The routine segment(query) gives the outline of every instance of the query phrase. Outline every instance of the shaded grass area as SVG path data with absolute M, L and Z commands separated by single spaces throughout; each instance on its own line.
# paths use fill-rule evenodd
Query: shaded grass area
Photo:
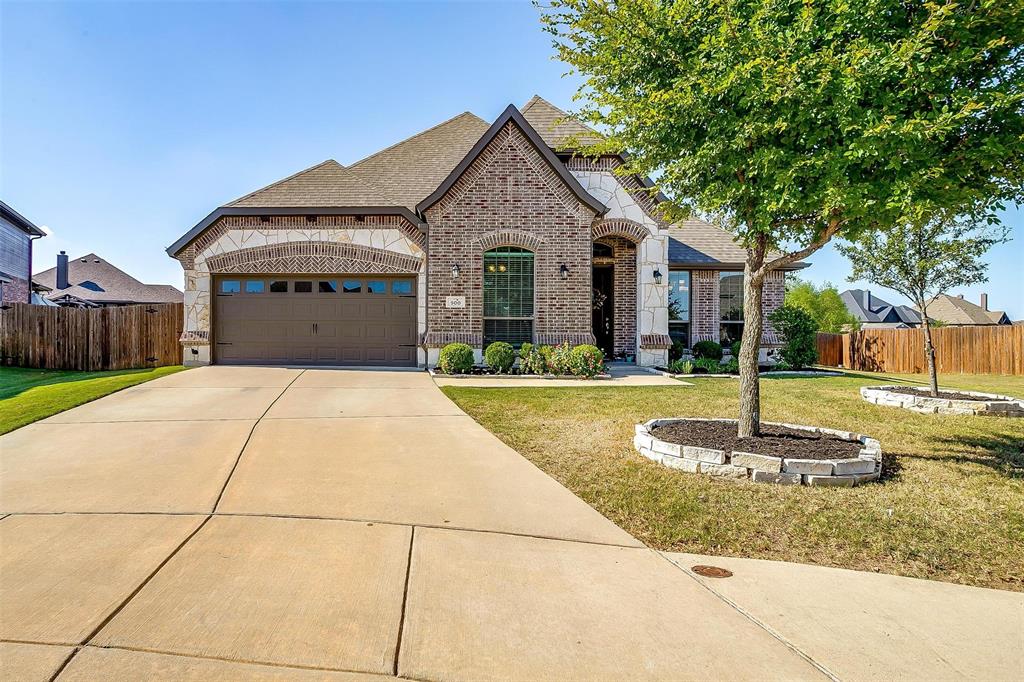
M 0 435 L 20 427 L 128 387 L 183 370 L 182 366 L 169 366 L 157 368 L 90 372 L 4 367 L 0 367 Z
M 444 392 L 484 426 L 611 519 L 651 547 L 667 550 L 791 561 L 889 573 L 1019 591 L 1024 587 L 1024 419 L 930 415 L 872 405 L 859 399 L 858 387 L 886 381 L 922 381 L 922 377 L 858 374 L 833 378 L 783 378 L 762 380 L 763 419 L 838 428 L 872 435 L 882 442 L 885 470 L 882 481 L 850 489 L 776 486 L 718 480 L 668 469 L 642 458 L 632 447 L 633 424 L 660 416 L 736 417 L 738 382 L 721 379 L 693 379 L 690 387 L 482 388 L 445 387 Z M 1024 377 L 943 377 L 943 386 L 1023 395 Z

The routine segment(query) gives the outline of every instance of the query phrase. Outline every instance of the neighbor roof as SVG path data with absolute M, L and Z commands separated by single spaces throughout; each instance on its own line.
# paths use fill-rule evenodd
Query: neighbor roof
M 61 289 L 56 288 L 56 266 L 32 276 L 34 281 L 51 290 L 46 295 L 46 299 L 53 300 L 68 296 L 86 301 L 101 303 L 171 303 L 184 301 L 182 291 L 170 285 L 155 285 L 143 283 L 93 253 L 73 259 L 69 259 L 68 268 L 69 288 Z
M 743 269 L 746 257 L 746 250 L 736 242 L 734 236 L 727 231 L 710 223 L 697 219 L 679 221 L 668 228 L 669 241 L 668 256 L 670 265 L 703 268 L 712 268 L 720 266 Z M 803 262 L 797 262 L 781 269 L 786 270 L 793 270 L 805 268 L 810 264 Z M 775 258 L 782 254 L 771 252 L 768 257 Z
M 603 138 L 600 134 L 591 128 L 572 118 L 565 112 L 539 96 L 535 94 L 521 110 L 523 116 L 535 129 L 541 138 L 552 148 L 561 149 L 571 146 L 577 147 L 581 144 L 585 146 L 596 143 Z
M 857 289 L 843 291 L 840 296 L 849 312 L 862 322 L 869 323 L 903 323 L 909 325 L 919 325 L 921 321 L 919 314 L 912 307 L 904 305 L 893 305 L 873 295 L 869 290 Z
M 960 297 L 946 294 L 940 294 L 927 303 L 927 311 L 930 318 L 938 320 L 950 325 L 985 325 L 1008 324 L 1010 318 L 1002 311 L 987 311 L 983 308 Z
M 40 237 L 45 236 L 45 232 L 4 202 L 0 200 L 0 216 L 18 228 L 30 235 Z

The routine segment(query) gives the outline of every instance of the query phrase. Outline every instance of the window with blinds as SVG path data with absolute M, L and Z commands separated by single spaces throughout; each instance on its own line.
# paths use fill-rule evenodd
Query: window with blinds
M 495 341 L 504 341 L 516 346 L 532 340 L 534 308 L 534 253 L 517 247 L 500 247 L 483 253 L 483 294 L 484 346 Z

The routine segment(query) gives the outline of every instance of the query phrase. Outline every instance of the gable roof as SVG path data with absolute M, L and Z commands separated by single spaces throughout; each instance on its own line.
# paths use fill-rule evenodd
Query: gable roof
M 575 142 L 585 146 L 599 142 L 603 138 L 598 132 L 578 121 L 569 117 L 568 113 L 555 106 L 538 95 L 534 95 L 524 106 L 522 110 L 522 115 L 535 129 L 541 138 L 551 147 L 562 150 L 570 142 Z
M 946 294 L 941 294 L 932 298 L 927 304 L 928 314 L 930 318 L 938 320 L 950 325 L 986 325 L 1009 324 L 1009 317 L 1002 311 L 989 311 L 958 296 L 953 296 Z
M 101 303 L 171 303 L 184 301 L 182 291 L 170 285 L 157 285 L 145 284 L 93 253 L 74 259 L 68 259 L 68 288 L 56 289 L 56 267 L 38 273 L 33 276 L 34 281 L 51 290 L 44 296 L 49 300 L 54 301 L 67 296 L 86 301 Z
M 395 204 L 396 202 L 333 159 L 329 159 L 226 204 L 229 207 L 307 207 L 330 206 L 379 206 Z
M 849 312 L 862 322 L 869 323 L 903 323 L 907 325 L 919 325 L 921 321 L 920 315 L 912 307 L 904 305 L 893 305 L 873 295 L 869 290 L 857 289 L 843 291 L 840 296 Z
M 505 126 L 510 122 L 516 125 L 559 177 L 580 200 L 584 204 L 592 209 L 600 216 L 609 210 L 592 195 L 584 189 L 577 179 L 572 175 L 547 144 L 514 105 L 510 104 L 479 139 L 460 162 L 434 191 L 416 205 L 416 211 L 421 214 L 440 200 Z
M 0 215 L 5 220 L 21 230 L 32 236 L 41 237 L 47 235 L 41 229 L 1 200 L 0 203 Z
M 471 112 L 465 112 L 382 150 L 351 165 L 350 170 L 363 180 L 381 189 L 394 199 L 395 203 L 413 210 L 416 205 L 438 187 L 488 129 L 488 124 Z
M 716 267 L 727 267 L 731 269 L 743 269 L 747 252 L 741 245 L 737 244 L 733 235 L 720 227 L 699 219 L 689 219 L 678 222 L 667 228 L 669 237 L 668 258 L 670 266 L 683 266 L 710 269 Z M 810 265 L 804 262 L 798 262 L 781 269 L 785 271 L 801 269 Z M 769 257 L 779 257 L 780 253 L 770 252 Z

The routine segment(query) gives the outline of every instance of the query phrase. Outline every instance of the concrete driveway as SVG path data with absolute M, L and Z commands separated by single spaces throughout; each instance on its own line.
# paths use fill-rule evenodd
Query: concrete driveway
M 843 579 L 812 578 L 764 561 L 779 575 L 758 579 L 760 567 L 734 567 L 739 579 L 714 585 L 689 573 L 691 563 L 721 560 L 653 553 L 465 416 L 422 372 L 207 367 L 180 373 L 118 393 L 0 437 L 0 670 L 4 679 L 370 680 L 395 675 L 419 680 L 542 679 L 810 679 L 885 677 L 885 658 L 922 658 L 921 677 L 1011 678 L 1021 671 L 1020 630 L 976 638 L 980 653 L 966 659 L 935 647 L 974 645 L 966 628 L 947 636 L 925 616 L 901 625 L 900 652 L 878 652 L 888 630 L 871 628 L 893 614 L 862 615 L 851 630 L 827 600 Z M 959 617 L 977 607 L 989 623 L 1024 618 L 1024 601 L 1009 593 L 954 587 Z M 897 582 L 877 587 L 899 593 L 903 579 L 866 575 L 856 589 L 871 592 L 875 577 Z M 823 609 L 820 619 L 811 615 L 816 598 Z

